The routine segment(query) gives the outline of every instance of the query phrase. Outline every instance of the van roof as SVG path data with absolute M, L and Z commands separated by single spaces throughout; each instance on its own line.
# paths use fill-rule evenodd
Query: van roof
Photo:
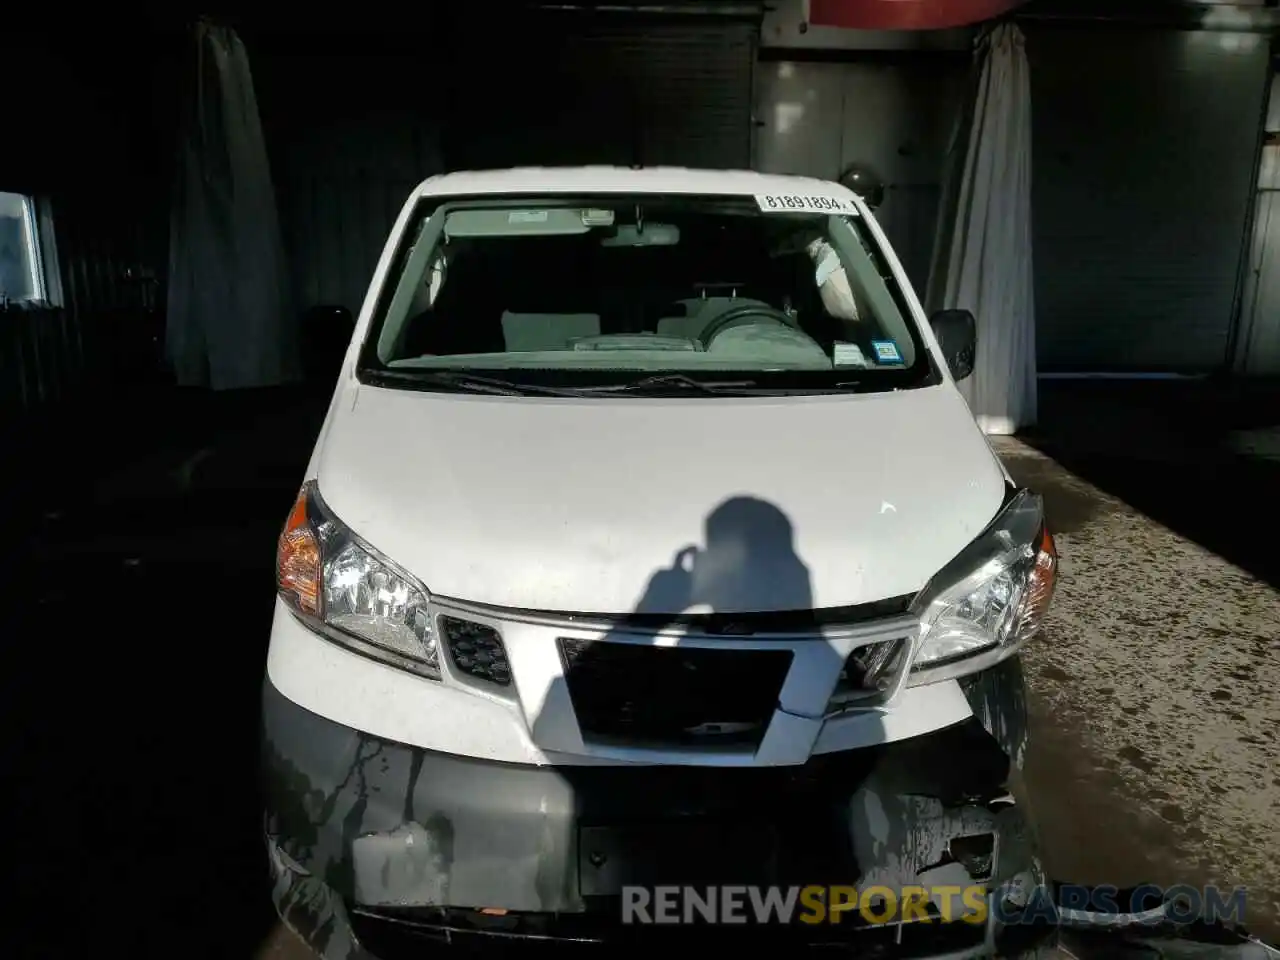
M 752 171 L 657 167 L 582 166 L 578 167 L 531 167 L 444 173 L 427 179 L 416 190 L 417 196 L 541 193 L 629 193 L 727 195 L 804 194 L 848 199 L 854 195 L 840 184 L 815 178 L 761 173 Z

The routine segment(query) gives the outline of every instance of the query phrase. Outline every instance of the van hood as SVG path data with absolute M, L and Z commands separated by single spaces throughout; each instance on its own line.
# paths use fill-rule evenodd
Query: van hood
M 321 496 L 341 521 L 439 596 L 511 608 L 582 613 L 748 612 L 839 607 L 912 594 L 986 526 L 1003 502 L 1004 472 L 953 385 L 946 385 L 892 393 L 778 398 L 517 398 L 394 390 L 361 386 L 333 408 L 315 460 Z

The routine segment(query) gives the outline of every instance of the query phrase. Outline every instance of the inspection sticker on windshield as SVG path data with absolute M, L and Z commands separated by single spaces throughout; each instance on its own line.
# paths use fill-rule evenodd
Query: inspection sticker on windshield
M 903 364 L 903 359 L 895 341 L 891 340 L 872 340 L 871 345 L 878 363 L 885 364 Z
M 857 215 L 857 209 L 852 200 L 838 197 L 817 195 L 788 194 L 784 195 L 756 195 L 755 199 L 761 211 L 767 213 L 821 213 L 843 215 Z
M 872 366 L 857 344 L 841 342 L 836 341 L 834 345 L 833 354 L 833 364 L 838 367 L 845 366 L 866 369 Z

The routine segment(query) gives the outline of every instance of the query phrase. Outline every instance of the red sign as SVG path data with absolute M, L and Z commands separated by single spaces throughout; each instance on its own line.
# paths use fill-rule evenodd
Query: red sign
M 809 23 L 815 26 L 868 30 L 922 30 L 961 27 L 999 16 L 1020 5 L 1021 0 L 809 0 Z

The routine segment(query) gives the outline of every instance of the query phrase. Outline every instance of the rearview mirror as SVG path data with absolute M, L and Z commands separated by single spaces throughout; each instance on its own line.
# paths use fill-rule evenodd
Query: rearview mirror
M 681 236 L 677 225 L 660 223 L 652 223 L 642 225 L 624 225 L 617 227 L 613 235 L 606 235 L 600 243 L 605 247 L 625 247 L 668 246 L 677 244 Z
M 965 309 L 949 309 L 936 312 L 931 319 L 931 326 L 952 376 L 957 381 L 963 380 L 971 374 L 974 366 L 976 349 L 976 321 L 972 313 Z

